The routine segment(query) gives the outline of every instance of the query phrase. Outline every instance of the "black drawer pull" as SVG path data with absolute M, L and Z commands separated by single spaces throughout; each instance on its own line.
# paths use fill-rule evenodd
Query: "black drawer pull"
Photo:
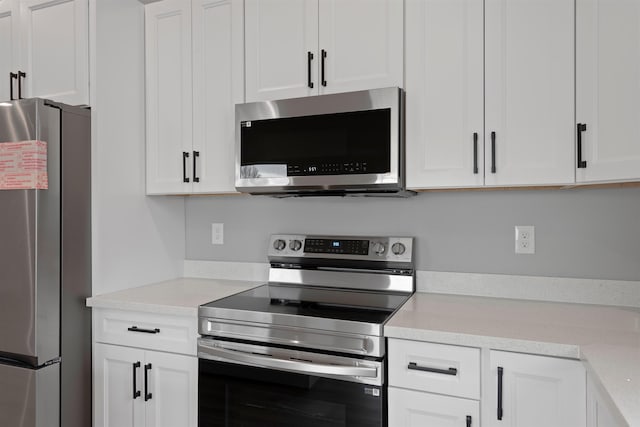
M 141 366 L 141 361 L 136 361 L 138 362 L 133 363 L 133 397 L 134 401 L 137 397 L 140 397 L 141 393 L 137 388 L 137 377 L 136 373 L 137 369 Z
M 14 95 L 14 90 L 13 92 L 14 86 L 14 80 L 18 80 L 18 74 L 16 73 L 11 72 L 9 73 L 10 79 L 10 99 L 11 101 L 15 100 Z
M 472 417 L 470 416 L 466 416 L 466 427 L 471 427 L 472 425 Z
M 18 71 L 18 99 L 23 99 L 22 94 L 22 78 L 26 77 L 26 73 L 21 71 Z
M 312 52 L 308 52 L 307 58 L 308 72 L 308 87 L 310 88 L 314 88 L 314 84 L 312 81 L 312 75 L 311 64 L 314 57 L 313 53 Z
M 582 159 L 582 132 L 587 131 L 587 125 L 582 123 L 578 123 L 577 126 L 577 168 L 587 168 L 587 161 Z
M 322 86 L 326 87 L 327 86 L 327 82 L 325 78 L 325 61 L 327 56 L 327 52 L 323 49 L 321 51 L 321 82 Z
M 151 399 L 152 397 L 152 393 L 148 393 L 148 371 L 152 369 L 152 364 L 150 363 L 145 365 L 144 370 L 145 368 L 144 380 L 145 392 L 145 396 L 144 398 L 145 402 Z
M 457 369 L 455 368 L 442 369 L 436 368 L 418 366 L 415 362 L 410 362 L 407 367 L 408 369 L 421 371 L 430 372 L 454 376 L 457 375 Z
M 498 376 L 497 391 L 497 419 L 502 421 L 503 415 L 503 401 L 502 403 L 503 397 L 503 368 L 498 366 L 497 371 Z
M 193 182 L 196 183 L 200 182 L 200 178 L 197 175 L 196 167 L 197 161 L 200 155 L 199 151 L 193 151 Z
M 160 329 L 157 328 L 151 329 L 138 328 L 137 326 L 134 326 L 130 327 L 126 330 L 133 332 L 145 333 L 154 334 L 160 333 Z
M 491 173 L 496 173 L 497 169 L 496 168 L 496 132 L 491 131 L 491 143 L 492 147 L 491 158 Z
M 474 161 L 473 172 L 474 174 L 478 174 L 478 133 L 474 131 L 473 136 L 473 153 Z

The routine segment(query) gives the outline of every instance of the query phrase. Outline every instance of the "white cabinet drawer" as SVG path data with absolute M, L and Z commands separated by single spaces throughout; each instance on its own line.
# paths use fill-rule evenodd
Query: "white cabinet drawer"
M 479 401 L 402 389 L 389 386 L 388 391 L 388 427 L 451 427 L 480 426 L 480 405 Z
M 480 399 L 480 349 L 422 342 L 394 339 L 389 339 L 388 351 L 389 377 L 389 385 L 399 387 L 467 398 Z
M 106 309 L 94 309 L 93 316 L 94 341 L 99 342 L 155 350 L 192 355 L 197 355 L 197 317 L 169 315 L 131 311 Z

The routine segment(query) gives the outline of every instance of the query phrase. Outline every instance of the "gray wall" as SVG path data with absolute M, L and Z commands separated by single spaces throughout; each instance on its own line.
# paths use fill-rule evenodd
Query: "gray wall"
M 365 235 L 403 235 L 416 237 L 417 268 L 421 270 L 571 277 L 640 281 L 640 188 L 616 188 L 611 189 L 534 190 L 522 191 L 459 191 L 423 193 L 408 199 L 356 198 L 335 198 L 276 199 L 260 196 L 193 197 L 186 200 L 186 258 L 197 260 L 264 262 L 268 237 L 271 233 L 303 233 Z M 534 255 L 514 255 L 514 225 L 535 225 L 536 251 Z M 211 225 L 214 221 L 224 223 L 224 246 L 211 245 Z

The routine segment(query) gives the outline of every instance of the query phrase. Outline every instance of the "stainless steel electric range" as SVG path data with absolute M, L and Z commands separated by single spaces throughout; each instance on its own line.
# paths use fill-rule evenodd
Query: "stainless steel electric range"
M 222 426 L 231 427 L 267 426 L 324 427 L 346 426 L 353 427 L 386 426 L 386 351 L 383 326 L 414 292 L 413 238 L 404 237 L 380 237 L 273 235 L 269 243 L 268 258 L 270 263 L 269 282 L 256 288 L 200 306 L 199 315 L 199 422 L 200 427 Z

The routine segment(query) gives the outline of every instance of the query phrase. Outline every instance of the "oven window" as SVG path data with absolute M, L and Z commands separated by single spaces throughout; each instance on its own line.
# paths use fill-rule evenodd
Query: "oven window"
M 199 427 L 240 427 L 267 426 L 290 427 L 358 427 L 385 426 L 385 397 L 384 388 L 306 375 L 199 359 Z
M 390 149 L 391 109 L 361 111 L 310 116 L 258 120 L 241 123 L 241 165 L 246 174 L 252 168 L 278 175 L 295 176 L 363 174 L 382 174 L 390 172 Z

